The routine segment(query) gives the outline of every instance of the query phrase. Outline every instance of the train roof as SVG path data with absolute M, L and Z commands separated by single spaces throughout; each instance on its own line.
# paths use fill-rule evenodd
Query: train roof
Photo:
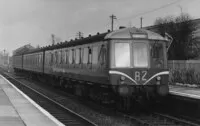
M 81 45 L 90 43 L 94 43 L 99 41 L 103 41 L 111 39 L 129 39 L 135 37 L 140 37 L 141 39 L 146 36 L 145 40 L 146 39 L 155 40 L 162 40 L 167 41 L 167 39 L 156 33 L 145 29 L 141 29 L 133 27 L 129 28 L 125 28 L 116 30 L 112 32 L 109 31 L 104 33 L 96 33 L 98 34 L 91 36 L 90 34 L 89 36 L 85 38 L 77 39 L 69 41 L 67 41 L 55 44 L 56 45 L 51 45 L 35 49 L 25 53 L 24 54 L 34 53 L 43 51 L 57 49 L 65 47 L 72 47 L 77 45 Z M 136 35 L 138 36 L 133 36 Z
M 150 30 L 135 28 L 136 27 L 133 27 L 129 28 L 125 28 L 118 30 L 117 30 L 106 35 L 105 39 L 120 39 L 118 38 L 122 39 L 122 38 L 126 39 L 137 38 L 137 37 L 142 39 L 143 37 L 147 39 L 154 40 L 162 40 L 166 41 L 167 39 L 163 37 L 159 34 L 151 31 Z

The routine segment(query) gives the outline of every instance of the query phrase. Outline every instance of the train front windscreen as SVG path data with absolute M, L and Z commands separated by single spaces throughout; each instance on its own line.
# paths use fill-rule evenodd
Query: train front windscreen
M 114 48 L 115 52 L 114 56 L 115 62 L 115 67 L 121 68 L 120 67 L 126 68 L 125 67 L 144 68 L 164 68 L 166 65 L 166 54 L 165 43 L 161 41 L 152 41 L 137 40 L 133 41 L 118 41 L 114 43 Z
M 130 41 L 128 42 L 115 42 L 115 47 L 114 45 L 115 51 L 115 67 L 132 67 L 145 68 L 149 66 L 148 43 L 144 41 L 138 41 L 136 42 Z

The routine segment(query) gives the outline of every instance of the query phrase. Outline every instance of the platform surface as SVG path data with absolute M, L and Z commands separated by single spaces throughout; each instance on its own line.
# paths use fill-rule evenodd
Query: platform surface
M 173 95 L 177 95 L 181 96 L 186 97 L 197 99 L 200 99 L 200 88 L 193 88 L 181 86 L 177 86 L 173 85 L 175 86 L 170 85 L 170 86 L 169 90 L 170 89 L 169 93 Z
M 7 80 L 5 80 L 5 78 L 0 75 L 0 126 L 59 126 L 57 125 L 62 126 L 64 125 L 61 123 L 51 115 L 42 108 L 39 106 L 20 91 Z

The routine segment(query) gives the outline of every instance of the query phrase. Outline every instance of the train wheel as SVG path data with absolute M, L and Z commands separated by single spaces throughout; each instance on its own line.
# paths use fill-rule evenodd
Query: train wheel
M 62 78 L 60 78 L 59 85 L 61 88 L 64 88 L 64 79 Z

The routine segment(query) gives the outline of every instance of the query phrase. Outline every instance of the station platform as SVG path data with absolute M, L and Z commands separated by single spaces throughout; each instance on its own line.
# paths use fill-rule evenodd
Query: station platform
M 63 124 L 56 119 L 45 110 L 38 105 L 32 100 L 22 92 L 18 89 L 2 76 L 0 74 L 0 126 L 64 126 Z
M 171 84 L 169 88 L 169 92 L 171 95 L 175 95 L 191 98 L 196 99 L 200 99 L 200 88 L 195 88 L 187 87 L 172 85 Z

